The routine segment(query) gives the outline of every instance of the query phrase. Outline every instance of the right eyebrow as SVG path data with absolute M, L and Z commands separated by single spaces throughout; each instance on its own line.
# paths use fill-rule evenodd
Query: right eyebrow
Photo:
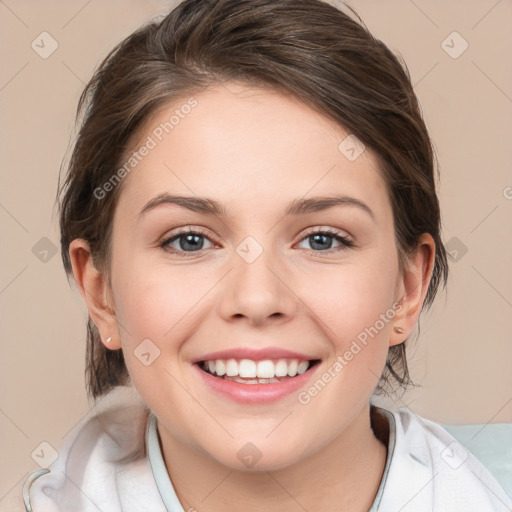
M 228 216 L 228 211 L 218 202 L 212 199 L 208 198 L 175 195 L 163 193 L 148 201 L 141 211 L 139 216 L 143 215 L 149 211 L 163 204 L 174 204 L 192 211 L 211 215 L 224 216 Z

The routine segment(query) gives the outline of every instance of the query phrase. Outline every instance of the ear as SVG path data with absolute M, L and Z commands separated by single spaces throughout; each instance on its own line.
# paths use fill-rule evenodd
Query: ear
M 88 242 L 82 239 L 75 239 L 70 243 L 69 252 L 75 281 L 80 292 L 86 303 L 91 318 L 98 329 L 103 343 L 107 349 L 116 350 L 121 348 L 121 343 L 117 321 L 113 302 L 106 277 L 95 268 L 93 260 Z
M 397 312 L 393 320 L 392 331 L 390 335 L 389 345 L 391 346 L 403 343 L 411 333 L 417 323 L 426 294 L 431 280 L 435 259 L 435 242 L 430 234 L 424 233 L 420 237 L 417 249 L 409 257 L 404 269 L 403 274 L 397 284 L 396 301 L 401 303 L 401 308 L 397 308 Z M 403 331 L 397 333 L 396 329 Z

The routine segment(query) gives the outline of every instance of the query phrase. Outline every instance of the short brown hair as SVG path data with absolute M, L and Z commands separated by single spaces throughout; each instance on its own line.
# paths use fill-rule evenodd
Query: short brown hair
M 292 95 L 355 135 L 376 154 L 386 183 L 393 210 L 396 241 L 402 270 L 405 256 L 417 248 L 420 234 L 429 233 L 436 243 L 434 270 L 423 306 L 431 306 L 441 281 L 446 286 L 448 271 L 446 254 L 441 238 L 440 212 L 435 183 L 435 154 L 412 87 L 407 67 L 379 40 L 373 37 L 364 25 L 333 5 L 320 0 L 184 0 L 162 19 L 147 23 L 116 46 L 102 62 L 85 88 L 78 104 L 77 119 L 82 115 L 81 127 L 72 152 L 65 178 L 59 186 L 62 259 L 68 276 L 72 271 L 68 250 L 70 242 L 77 237 L 88 241 L 96 265 L 108 275 L 112 220 L 122 183 L 99 201 L 95 193 L 121 164 L 133 138 L 156 109 L 181 96 L 204 90 L 211 84 L 232 81 L 266 87 Z M 88 393 L 96 398 L 115 386 L 129 383 L 129 376 L 121 350 L 107 350 L 101 342 L 97 328 L 89 318 L 87 332 L 86 372 Z M 410 384 L 404 343 L 389 348 L 387 363 L 377 390 L 393 377 L 404 387 Z

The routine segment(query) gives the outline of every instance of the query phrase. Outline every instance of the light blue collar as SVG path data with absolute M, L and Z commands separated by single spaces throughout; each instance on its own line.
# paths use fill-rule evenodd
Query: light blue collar
M 168 512 L 185 512 L 176 494 L 165 465 L 160 447 L 157 429 L 157 419 L 154 414 L 150 412 L 146 436 L 149 460 L 158 490 L 165 506 Z
M 369 512 L 378 512 L 382 498 L 384 492 L 395 447 L 396 439 L 396 425 L 393 413 L 387 410 L 374 405 L 376 414 L 379 413 L 384 415 L 387 421 L 389 439 L 388 437 L 387 455 L 386 462 L 382 478 L 375 498 L 371 508 L 370 508 Z

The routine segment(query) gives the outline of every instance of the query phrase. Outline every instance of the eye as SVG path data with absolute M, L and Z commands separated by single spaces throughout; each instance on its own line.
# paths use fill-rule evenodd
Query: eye
M 165 238 L 160 245 L 165 250 L 176 255 L 185 257 L 186 253 L 192 253 L 201 251 L 210 248 L 214 245 L 205 232 L 198 228 L 194 229 L 190 228 L 178 232 L 169 237 Z M 323 252 L 330 253 L 348 249 L 355 246 L 354 242 L 342 235 L 337 231 L 328 228 L 322 229 L 315 228 L 316 230 L 311 231 L 302 238 L 300 242 L 306 241 L 310 243 L 312 248 L 311 252 Z M 204 247 L 205 239 L 211 244 L 210 247 Z M 332 248 L 333 240 L 339 244 L 337 247 Z
M 170 237 L 166 238 L 160 245 L 164 249 L 174 254 L 181 255 L 184 253 L 188 253 L 199 252 L 210 247 L 204 247 L 204 240 L 208 240 L 208 242 L 212 243 L 210 239 L 207 237 L 206 233 L 199 229 L 193 229 L 189 228 L 188 230 L 184 230 L 174 234 Z
M 308 241 L 311 245 L 312 249 L 311 250 L 315 252 L 336 252 L 341 250 L 345 250 L 349 248 L 354 247 L 354 243 L 346 237 L 342 235 L 337 231 L 328 228 L 326 229 L 318 229 L 315 231 L 311 231 L 300 241 Z M 333 240 L 340 244 L 338 247 L 332 248 Z

